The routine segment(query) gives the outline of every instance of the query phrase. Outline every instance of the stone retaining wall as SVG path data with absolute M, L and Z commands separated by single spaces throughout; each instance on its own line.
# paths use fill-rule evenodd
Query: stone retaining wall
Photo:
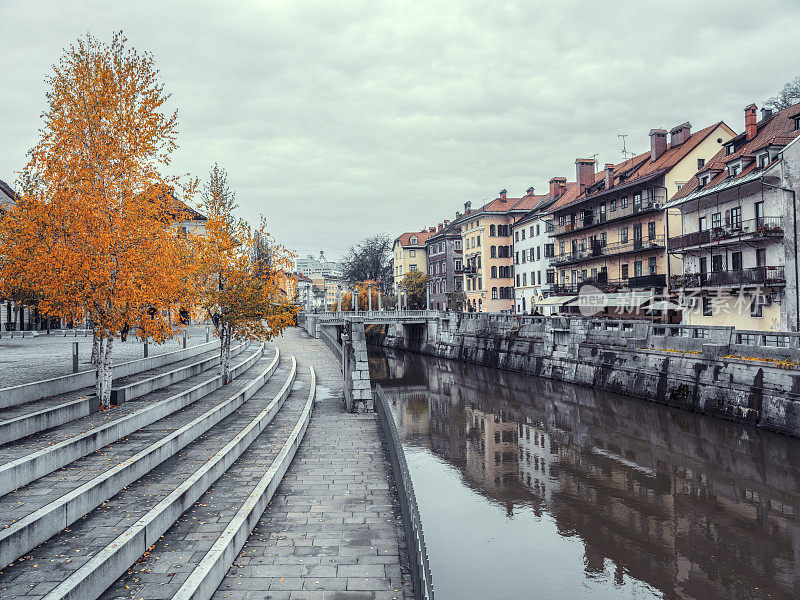
M 770 348 L 733 344 L 730 336 L 726 339 L 685 337 L 665 332 L 649 323 L 623 322 L 613 326 L 583 319 L 554 318 L 533 322 L 454 316 L 429 320 L 427 326 L 395 324 L 379 328 L 379 333 L 371 334 L 370 341 L 381 345 L 589 386 L 733 420 L 800 437 L 800 365 L 791 362 L 798 348 Z

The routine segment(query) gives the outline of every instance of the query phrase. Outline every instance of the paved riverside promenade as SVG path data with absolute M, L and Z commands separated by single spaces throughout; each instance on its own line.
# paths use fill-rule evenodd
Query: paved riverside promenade
M 412 598 L 413 593 L 395 491 L 390 485 L 391 467 L 380 440 L 377 422 L 373 414 L 356 415 L 345 413 L 340 365 L 322 342 L 312 338 L 299 328 L 291 328 L 273 342 L 284 354 L 297 356 L 299 373 L 312 364 L 317 374 L 317 399 L 309 428 L 294 460 L 270 504 L 215 594 L 213 599 L 328 600 L 380 600 Z
M 71 374 L 72 370 L 72 350 L 74 342 L 78 342 L 80 371 L 91 370 L 90 360 L 92 347 L 92 338 L 80 335 L 76 338 L 71 330 L 67 330 L 67 337 L 64 337 L 64 330 L 53 330 L 49 336 L 46 332 L 38 332 L 38 337 L 12 338 L 4 333 L 0 341 L 0 388 L 14 386 Z M 125 343 L 116 338 L 111 357 L 114 364 L 143 358 L 143 344 L 132 334 Z M 162 344 L 149 344 L 149 356 L 154 356 L 182 349 L 182 337 L 177 337 Z M 194 346 L 205 342 L 206 325 L 190 325 L 187 329 L 187 346 Z M 212 332 L 210 340 L 215 339 Z

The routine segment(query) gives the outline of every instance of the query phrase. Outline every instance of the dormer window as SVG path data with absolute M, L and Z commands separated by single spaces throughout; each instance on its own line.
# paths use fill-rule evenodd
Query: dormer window
M 698 188 L 700 189 L 704 187 L 708 184 L 709 176 L 707 175 L 703 175 L 705 176 L 700 177 L 698 181 Z
M 730 177 L 734 177 L 738 175 L 739 173 L 739 165 L 734 165 L 729 167 L 729 173 Z
M 731 155 L 735 152 L 735 148 L 733 144 L 731 144 L 726 147 L 726 153 L 727 155 Z
M 410 244 L 412 245 L 416 245 L 418 240 L 419 239 L 415 236 L 412 236 L 410 239 Z
M 800 130 L 800 116 L 798 116 L 794 118 L 794 129 L 796 130 Z
M 761 168 L 765 168 L 769 163 L 769 155 L 770 154 L 766 153 L 759 156 L 759 167 Z

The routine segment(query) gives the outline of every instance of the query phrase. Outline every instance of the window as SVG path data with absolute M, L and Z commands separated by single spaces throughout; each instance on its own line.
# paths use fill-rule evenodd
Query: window
M 565 242 L 563 241 L 562 240 L 559 244 L 560 255 L 564 255 L 565 253 Z
M 516 284 L 519 288 L 520 284 L 521 286 L 520 281 L 521 281 L 520 276 L 518 273 L 516 276 Z
M 410 271 L 417 271 L 417 266 L 415 265 L 411 265 L 410 267 Z
M 616 199 L 612 199 L 610 202 L 609 212 L 615 212 L 616 210 Z
M 534 225 L 530 226 L 530 237 L 533 237 L 534 235 Z M 538 231 L 537 234 L 538 236 Z M 538 228 L 538 225 L 537 226 Z
M 478 280 L 478 288 L 476 289 L 483 289 L 482 286 L 482 278 L 479 277 Z
M 721 227 L 721 213 L 717 212 L 712 214 L 711 223 L 712 228 L 717 228 Z
M 656 236 L 656 234 L 655 221 L 652 221 L 648 223 L 648 239 L 650 240 L 654 240 Z
M 766 249 L 762 248 L 758 248 L 760 249 L 756 249 L 756 267 L 762 267 L 766 266 Z
M 730 222 L 731 228 L 737 230 L 741 229 L 742 222 L 742 218 L 741 207 L 735 207 L 730 210 Z
M 527 273 L 523 273 L 522 276 L 522 285 L 525 286 L 527 285 Z M 533 277 L 532 278 L 533 280 Z
M 418 238 L 415 236 L 411 236 L 409 241 L 410 243 L 410 245 L 416 245 L 417 243 Z
M 759 294 L 755 294 L 752 299 L 750 310 L 751 317 L 758 318 L 763 317 L 763 305 L 765 302 L 765 297 Z
M 481 239 L 479 234 L 477 237 L 476 235 L 476 241 L 477 245 L 480 245 L 481 243 Z
M 739 171 L 739 167 L 738 165 L 734 165 L 729 167 L 729 173 L 730 177 L 734 177 L 738 175 Z
M 559 216 L 559 225 L 560 227 L 564 227 L 565 225 L 565 219 L 564 215 L 560 215 L 562 216 Z
M 712 316 L 713 312 L 712 311 L 712 305 L 711 298 L 704 296 L 702 299 L 702 316 Z
M 515 252 L 514 259 L 514 264 L 519 264 L 519 252 Z
M 628 200 L 627 196 L 623 196 L 621 199 L 621 209 L 625 210 L 628 206 Z
M 515 241 L 518 242 L 520 241 L 519 236 L 519 231 L 516 231 L 515 234 Z
M 491 246 L 490 249 L 490 257 L 492 258 L 496 258 L 497 256 L 497 247 L 495 246 Z
M 539 235 L 540 231 L 540 224 L 537 223 L 536 226 L 536 235 Z
M 454 267 L 456 271 L 458 271 L 462 270 L 462 262 L 460 259 L 456 259 L 454 262 Z
M 768 153 L 766 153 L 759 156 L 759 166 L 760 168 L 764 168 L 768 165 L 769 161 L 769 157 Z
M 635 261 L 634 264 L 634 277 L 641 277 L 642 275 L 642 261 Z
M 628 279 L 629 277 L 629 265 L 627 264 L 622 264 L 621 267 L 621 278 L 624 279 Z
M 541 248 L 542 247 L 538 246 L 536 248 L 536 260 L 540 260 L 541 258 Z M 531 251 L 533 250 L 532 248 Z M 532 252 L 531 253 L 532 255 Z
M 800 115 L 799 117 L 795 117 L 794 122 L 794 129 L 796 130 L 800 130 Z
M 620 229 L 620 242 L 623 243 L 627 243 L 628 241 L 628 227 L 624 227 Z
M 415 258 L 416 254 L 415 250 L 410 250 L 409 252 L 409 256 L 413 258 L 414 256 Z
M 527 256 L 527 252 L 523 250 L 521 253 L 521 262 L 524 263 L 526 262 Z
M 731 252 L 731 269 L 734 271 L 742 271 L 742 251 Z
M 761 228 L 764 224 L 764 201 L 754 202 L 754 210 L 756 221 L 756 226 Z
M 711 262 L 711 272 L 719 272 L 723 271 L 724 267 L 724 256 L 720 254 L 721 255 L 713 255 Z
M 726 146 L 726 153 L 727 155 L 731 155 L 734 154 L 735 150 L 735 148 L 734 144 L 730 144 Z
M 656 258 L 655 257 L 652 257 L 648 258 L 648 273 L 649 275 L 653 275 L 657 274 Z
M 709 177 L 708 175 L 704 175 L 698 179 L 698 189 L 700 189 L 704 187 L 708 184 Z
M 641 211 L 642 207 L 642 198 L 641 193 L 635 193 L 633 196 L 633 209 L 634 213 Z
M 600 235 L 600 246 L 604 248 L 607 244 L 607 233 L 605 232 L 601 232 Z
M 491 279 L 492 278 L 497 278 L 497 268 L 496 266 L 492 266 L 490 272 Z
M 462 249 L 462 245 L 461 240 L 455 240 L 454 246 L 455 250 L 460 250 Z
M 520 232 L 522 241 L 523 240 L 525 240 L 526 236 L 526 231 L 523 227 Z
M 706 216 L 703 216 L 699 218 L 699 231 L 705 231 L 708 229 L 707 218 Z
M 698 158 L 697 161 L 697 171 L 705 166 L 705 159 L 703 158 Z
M 552 269 L 548 269 L 546 273 L 546 282 L 549 284 L 554 284 L 555 282 L 555 271 Z

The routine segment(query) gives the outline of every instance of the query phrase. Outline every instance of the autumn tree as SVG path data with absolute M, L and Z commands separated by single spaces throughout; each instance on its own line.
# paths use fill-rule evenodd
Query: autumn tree
M 268 341 L 296 321 L 296 307 L 285 291 L 293 260 L 293 255 L 271 240 L 263 218 L 257 230 L 234 215 L 237 207 L 234 193 L 228 184 L 226 171 L 215 164 L 204 188 L 201 206 L 208 216 L 205 234 L 190 238 L 195 258 L 194 269 L 195 293 L 199 306 L 214 325 L 215 333 L 220 338 L 221 374 L 226 383 L 230 381 L 230 353 L 232 340 Z
M 357 304 L 358 310 L 368 310 L 370 304 L 369 299 L 372 295 L 372 306 L 373 310 L 378 310 L 379 286 L 378 282 L 372 281 L 363 281 L 355 284 L 355 289 L 357 293 Z M 343 292 L 341 298 L 341 303 L 342 311 L 354 311 L 354 307 L 352 288 L 350 291 Z M 331 305 L 331 310 L 338 310 L 338 301 Z
M 428 279 L 426 273 L 418 271 L 410 271 L 405 274 L 401 280 L 400 287 L 407 299 L 407 305 L 409 309 L 427 309 L 427 283 Z
M 22 190 L 17 204 L 0 223 L 0 291 L 23 289 L 35 294 L 42 314 L 56 314 L 74 322 L 86 321 L 93 329 L 98 359 L 96 363 L 96 391 L 101 407 L 109 406 L 113 341 L 123 330 L 135 329 L 142 338 L 161 341 L 173 335 L 173 316 L 188 292 L 185 270 L 187 255 L 171 224 L 176 217 L 171 191 L 179 182 L 160 174 L 176 147 L 177 114 L 164 112 L 167 98 L 152 56 L 129 47 L 122 33 L 116 33 L 108 45 L 88 34 L 67 48 L 47 78 L 47 103 L 39 139 L 21 176 Z

